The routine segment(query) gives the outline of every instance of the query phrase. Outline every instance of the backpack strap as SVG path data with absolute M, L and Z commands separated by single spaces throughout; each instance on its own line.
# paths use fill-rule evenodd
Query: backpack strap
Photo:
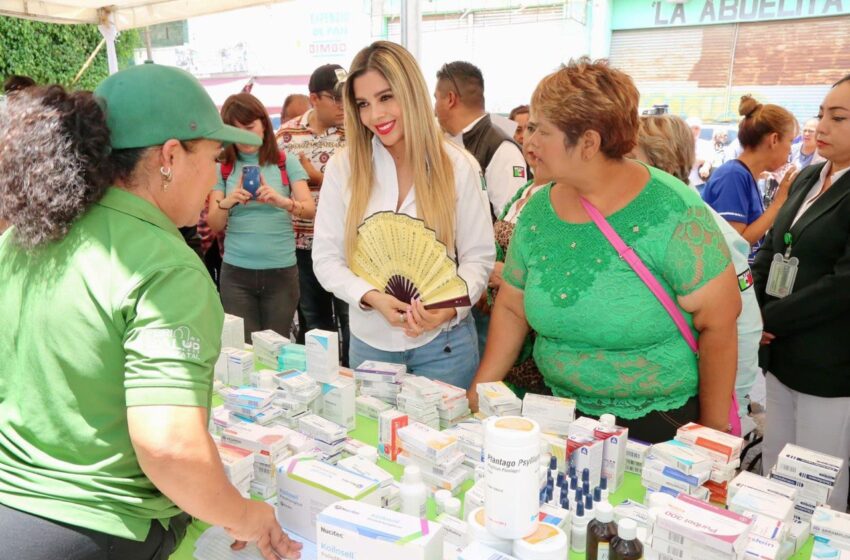
M 628 246 L 598 210 L 588 201 L 584 197 L 580 197 L 580 201 L 584 209 L 603 235 L 614 248 L 622 259 L 628 264 L 664 308 L 680 332 L 690 349 L 699 357 L 698 344 L 689 327 L 680 308 L 676 305 L 655 277 L 632 248 Z M 730 431 L 733 435 L 740 436 L 742 428 L 737 397 L 733 386 L 730 410 L 728 414 Z
M 280 170 L 282 183 L 284 187 L 289 187 L 290 183 L 287 171 L 286 170 L 286 154 L 284 150 L 279 150 L 279 159 L 278 166 Z
M 226 182 L 228 178 L 232 173 L 234 167 L 234 163 L 228 163 L 226 162 L 221 164 L 220 171 L 223 181 Z

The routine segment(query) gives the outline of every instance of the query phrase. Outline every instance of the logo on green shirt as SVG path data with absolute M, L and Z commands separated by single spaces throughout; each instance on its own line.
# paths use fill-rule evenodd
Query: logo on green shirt
M 148 329 L 141 332 L 140 336 L 144 338 L 140 341 L 151 355 L 164 357 L 171 356 L 189 360 L 199 360 L 201 351 L 200 338 L 194 335 L 186 325 L 173 329 Z

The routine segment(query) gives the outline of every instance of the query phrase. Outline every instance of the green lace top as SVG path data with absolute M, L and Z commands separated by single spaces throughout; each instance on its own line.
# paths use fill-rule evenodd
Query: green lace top
M 576 399 L 578 408 L 586 414 L 610 413 L 632 420 L 652 411 L 677 409 L 698 392 L 698 362 L 668 314 L 626 262 L 621 259 L 593 222 L 574 224 L 559 219 L 550 202 L 551 184 L 539 192 L 528 202 L 519 218 L 509 249 L 502 278 L 524 292 L 525 310 L 530 327 L 538 333 L 534 349 L 535 360 L 553 394 Z M 698 194 L 673 177 L 650 167 L 650 181 L 630 204 L 606 219 L 653 273 L 672 298 L 691 293 L 721 273 L 731 261 L 724 238 Z M 685 312 L 689 325 L 693 318 Z

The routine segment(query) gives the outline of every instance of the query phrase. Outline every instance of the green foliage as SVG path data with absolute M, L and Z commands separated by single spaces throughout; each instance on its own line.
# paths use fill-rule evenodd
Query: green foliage
M 39 84 L 59 83 L 68 86 L 103 38 L 95 25 L 69 25 L 45 23 L 0 16 L 0 77 L 16 74 L 31 76 Z M 78 89 L 92 89 L 108 75 L 106 49 L 104 45 L 94 61 L 74 87 Z M 121 32 L 115 43 L 120 68 L 131 65 L 133 60 L 133 50 L 141 44 L 139 32 L 132 30 Z

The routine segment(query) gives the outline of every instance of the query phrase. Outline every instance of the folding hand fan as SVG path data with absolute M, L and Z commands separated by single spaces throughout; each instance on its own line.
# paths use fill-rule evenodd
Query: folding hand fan
M 417 296 L 425 305 L 425 309 L 434 309 L 467 306 L 471 305 L 466 282 L 457 273 L 457 265 L 449 256 L 445 245 L 436 238 L 435 232 L 425 226 L 424 221 L 399 213 L 384 211 L 369 216 L 358 228 L 358 239 L 350 270 L 377 288 L 408 304 Z

